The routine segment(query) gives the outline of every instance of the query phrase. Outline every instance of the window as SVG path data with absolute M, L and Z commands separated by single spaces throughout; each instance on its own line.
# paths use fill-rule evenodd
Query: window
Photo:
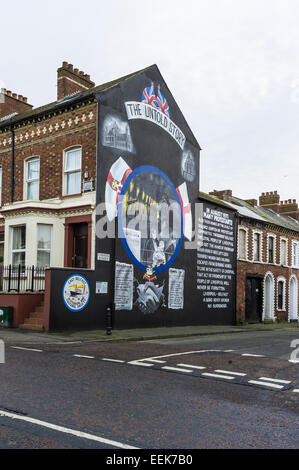
M 281 239 L 281 248 L 280 259 L 280 263 L 285 266 L 287 265 L 287 240 L 283 239 Z
M 247 230 L 241 229 L 239 231 L 239 243 L 238 247 L 239 251 L 238 256 L 239 254 L 239 259 L 246 259 L 247 257 L 246 240 L 247 236 L 246 231 Z
M 27 200 L 39 200 L 39 190 L 40 168 L 40 162 L 39 158 L 35 158 L 28 160 L 26 163 L 26 196 Z
M 256 232 L 254 234 L 254 239 L 253 241 L 254 245 L 253 247 L 254 261 L 261 261 L 261 234 Z
M 26 239 L 26 226 L 15 226 L 17 227 L 12 227 L 12 265 L 15 266 L 22 265 L 20 266 L 25 267 L 25 261 Z
M 296 268 L 298 268 L 299 266 L 299 242 L 293 241 L 292 244 L 292 266 Z
M 275 259 L 274 254 L 275 244 L 274 242 L 275 240 L 273 236 L 269 236 L 268 239 L 268 262 L 271 263 L 275 263 Z
M 0 206 L 2 206 L 2 167 L 0 167 Z
M 82 152 L 81 148 L 80 148 L 70 150 L 65 153 L 65 166 L 64 170 L 65 178 L 64 184 L 65 190 L 65 194 L 69 195 L 81 193 L 81 168 Z
M 37 224 L 37 268 L 46 267 L 50 267 L 51 257 L 51 249 L 52 229 L 52 225 L 41 224 Z
M 285 308 L 285 279 L 279 279 L 278 282 L 277 301 L 277 309 L 280 310 L 284 310 Z

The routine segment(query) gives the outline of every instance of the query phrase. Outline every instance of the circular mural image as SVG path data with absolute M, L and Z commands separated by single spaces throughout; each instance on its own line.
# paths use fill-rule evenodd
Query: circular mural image
M 63 299 L 65 304 L 68 309 L 75 312 L 83 310 L 89 302 L 90 293 L 90 289 L 88 281 L 84 277 L 80 275 L 74 275 L 69 277 L 64 284 L 63 289 Z
M 150 166 L 142 166 L 133 171 L 127 179 L 123 187 L 119 198 L 118 213 L 119 232 L 128 255 L 136 265 L 150 276 L 161 272 L 169 268 L 176 258 L 181 246 L 183 234 L 183 215 L 179 197 L 174 186 L 168 177 L 158 168 Z

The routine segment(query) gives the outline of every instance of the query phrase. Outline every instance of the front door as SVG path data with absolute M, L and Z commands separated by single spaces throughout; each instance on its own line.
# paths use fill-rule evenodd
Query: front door
M 73 254 L 72 267 L 77 268 L 88 268 L 88 223 L 78 223 L 74 225 L 74 235 Z
M 246 279 L 246 321 L 250 323 L 260 322 L 262 319 L 262 279 L 258 277 L 247 276 Z

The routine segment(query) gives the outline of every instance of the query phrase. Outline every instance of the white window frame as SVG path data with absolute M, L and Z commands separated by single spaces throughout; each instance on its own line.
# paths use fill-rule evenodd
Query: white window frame
M 36 251 L 36 265 L 37 267 L 38 259 L 38 252 L 50 252 L 50 259 L 49 266 L 45 266 L 47 267 L 51 267 L 52 263 L 52 259 L 53 237 L 53 226 L 54 225 L 50 224 L 37 223 L 36 228 L 36 238 L 37 242 Z M 38 236 L 38 232 L 39 226 L 43 226 L 41 225 L 45 225 L 50 227 L 50 241 L 51 239 L 50 249 L 44 249 L 38 248 L 38 243 L 39 241 Z
M 276 264 L 276 235 L 271 233 L 268 233 L 267 236 L 267 263 L 270 264 Z M 270 262 L 269 257 L 269 239 L 272 238 L 273 240 L 273 262 Z
M 293 240 L 292 241 L 292 262 L 291 264 L 293 268 L 299 268 L 299 241 Z M 296 253 L 296 261 L 294 264 L 294 256 Z
M 252 259 L 253 263 L 262 263 L 263 261 L 263 256 L 262 258 L 263 252 L 263 232 L 262 232 L 258 230 L 254 230 L 252 236 Z M 255 234 L 258 234 L 260 237 L 259 256 L 259 260 L 255 260 L 254 258 L 254 254 L 255 250 L 254 251 L 255 246 L 255 242 L 254 237 L 255 239 Z
M 248 259 L 248 229 L 244 227 L 240 226 L 238 232 L 238 258 L 239 260 L 243 260 L 247 261 Z M 245 232 L 245 257 L 243 258 L 240 257 L 240 245 L 239 241 L 240 233 L 241 231 Z
M 63 195 L 66 196 L 74 196 L 82 193 L 82 150 L 82 146 L 74 146 L 63 150 Z M 76 150 L 81 150 L 81 159 L 80 170 L 79 169 L 71 170 L 66 170 L 66 166 L 68 153 L 74 151 L 78 151 Z M 72 173 L 78 173 L 80 172 L 80 189 L 78 192 L 69 194 L 68 191 L 68 175 Z
M 29 200 L 28 197 L 28 191 L 29 183 L 32 183 L 38 181 L 38 198 L 33 200 L 39 200 L 40 190 L 40 157 L 38 156 L 32 156 L 34 157 L 27 158 L 24 163 L 25 164 L 24 173 L 25 176 L 24 181 L 24 200 Z M 35 161 L 39 161 L 39 171 L 38 178 L 30 179 L 29 181 L 28 174 L 29 164 Z
M 26 257 L 27 235 L 27 229 L 26 224 L 21 224 L 19 225 L 15 225 L 10 227 L 11 233 L 11 257 L 10 255 L 11 263 L 12 267 L 13 265 L 13 257 L 14 253 L 25 253 L 25 258 L 24 265 L 26 268 Z M 15 228 L 19 228 L 20 227 L 24 227 L 25 229 L 25 248 L 23 249 L 13 249 L 13 232 Z
M 279 276 L 277 279 L 277 299 L 276 297 L 277 305 L 277 311 L 285 311 L 286 309 L 286 278 L 282 277 L 284 276 Z M 279 308 L 279 287 L 278 287 L 280 282 L 284 283 L 283 284 L 283 289 L 282 304 L 282 308 Z
M 288 239 L 285 237 L 280 237 L 280 265 L 288 267 Z M 286 242 L 286 261 L 284 264 L 282 257 L 282 242 Z

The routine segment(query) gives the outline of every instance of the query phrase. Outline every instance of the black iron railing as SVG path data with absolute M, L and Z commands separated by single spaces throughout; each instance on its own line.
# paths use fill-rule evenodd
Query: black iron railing
M 25 267 L 21 265 L 15 266 L 10 265 L 8 266 L 0 266 L 0 292 L 44 292 L 45 286 L 45 268 L 42 268 L 33 266 L 29 267 Z

